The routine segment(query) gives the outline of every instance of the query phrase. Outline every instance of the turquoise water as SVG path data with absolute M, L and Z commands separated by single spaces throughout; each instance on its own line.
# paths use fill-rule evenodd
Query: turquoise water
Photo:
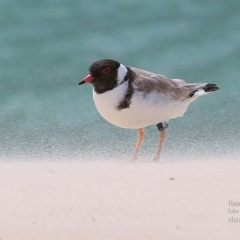
M 12 157 L 20 159 L 54 158 L 81 159 L 117 158 L 125 159 L 131 156 L 137 136 L 136 131 L 117 128 L 104 121 L 96 111 L 92 98 L 92 89 L 91 85 L 77 86 L 78 82 L 88 73 L 88 67 L 93 61 L 104 58 L 111 58 L 119 61 L 123 64 L 158 72 L 171 78 L 181 78 L 191 82 L 204 82 L 217 83 L 222 90 L 198 99 L 192 104 L 184 117 L 170 121 L 167 138 L 161 159 L 206 158 L 210 157 L 238 159 L 240 132 L 239 112 L 240 72 L 240 2 L 233 0 L 208 1 L 204 0 L 159 1 L 127 0 L 116 2 L 108 0 L 97 1 L 55 0 L 46 1 L 40 0 L 31 1 L 3 0 L 0 3 L 0 44 L 1 48 L 0 61 L 0 133 L 1 137 L 0 152 L 1 159 L 8 159 Z M 158 141 L 158 133 L 155 126 L 146 128 L 146 137 L 140 158 L 152 158 Z

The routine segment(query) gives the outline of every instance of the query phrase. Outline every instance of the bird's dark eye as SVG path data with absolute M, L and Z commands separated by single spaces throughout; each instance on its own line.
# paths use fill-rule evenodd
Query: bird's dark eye
M 107 74 L 111 71 L 110 67 L 105 67 L 102 71 L 102 73 Z

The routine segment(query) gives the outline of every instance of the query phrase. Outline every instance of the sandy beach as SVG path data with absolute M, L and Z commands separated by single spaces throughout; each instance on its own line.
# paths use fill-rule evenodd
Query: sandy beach
M 0 198 L 0 240 L 20 239 L 29 240 L 36 240 L 40 239 L 51 240 L 102 239 L 106 240 L 129 239 L 182 239 L 186 240 L 211 239 L 223 240 L 228 239 L 235 240 L 240 239 L 240 206 L 229 206 L 229 201 L 240 202 L 240 178 L 239 169 L 240 163 L 236 161 L 203 160 L 203 161 L 161 163 L 138 163 L 132 164 L 124 162 L 84 161 L 79 162 L 75 161 L 29 161 L 23 162 L 13 161 L 0 163 L 0 187 L 1 191 Z

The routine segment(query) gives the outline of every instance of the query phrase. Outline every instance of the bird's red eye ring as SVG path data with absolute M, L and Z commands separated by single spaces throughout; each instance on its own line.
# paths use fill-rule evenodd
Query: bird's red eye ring
M 111 71 L 110 67 L 105 67 L 102 71 L 102 73 L 107 74 Z

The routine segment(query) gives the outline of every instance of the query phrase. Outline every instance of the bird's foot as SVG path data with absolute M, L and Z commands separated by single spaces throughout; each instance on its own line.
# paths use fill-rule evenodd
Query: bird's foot
M 136 153 L 134 153 L 134 154 L 130 161 L 133 163 L 136 162 L 138 157 Z
M 155 156 L 152 161 L 153 162 L 157 163 L 158 161 L 159 163 L 160 156 L 159 154 L 159 156 Z

